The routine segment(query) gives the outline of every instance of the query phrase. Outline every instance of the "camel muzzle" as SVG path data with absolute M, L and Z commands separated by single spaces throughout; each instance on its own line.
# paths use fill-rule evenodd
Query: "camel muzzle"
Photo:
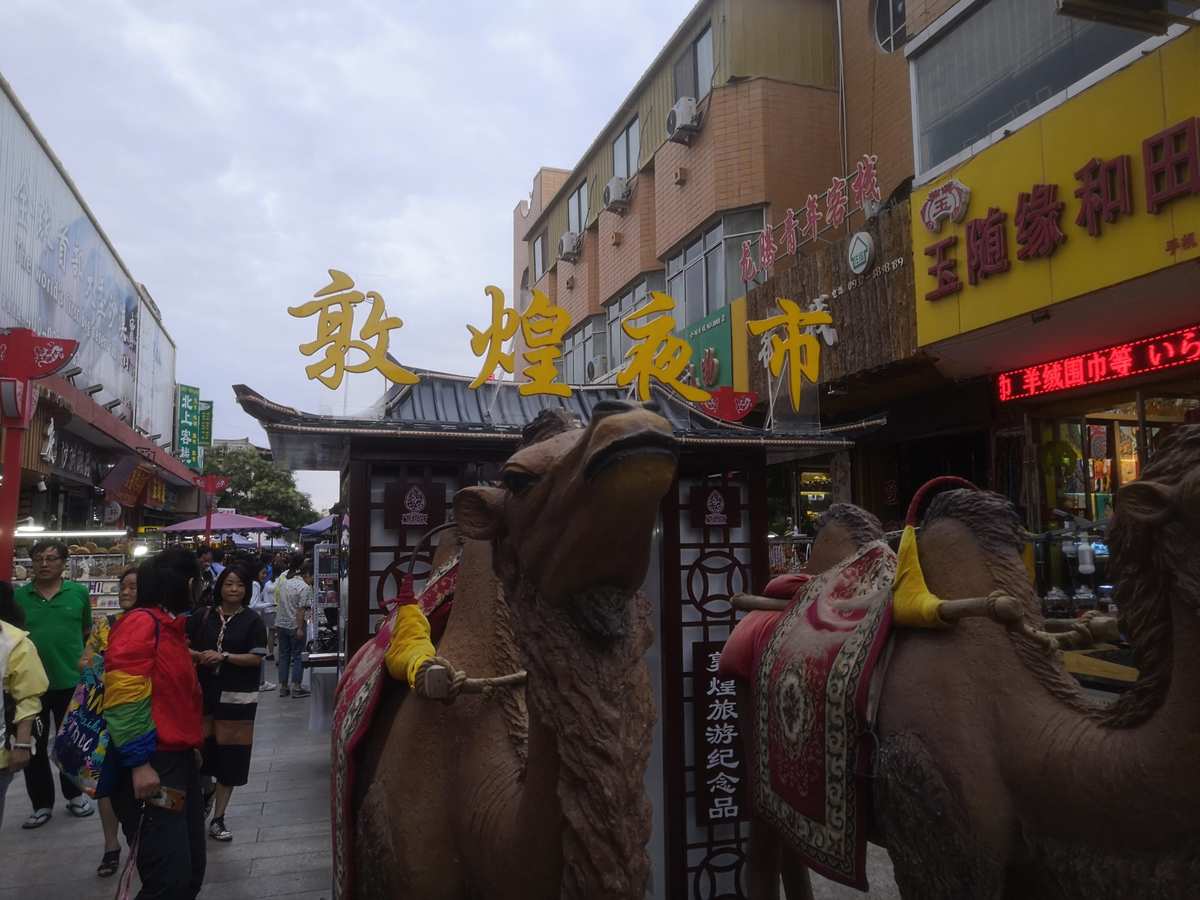
M 613 440 L 590 455 L 584 470 L 584 478 L 589 481 L 611 466 L 635 457 L 650 456 L 662 456 L 668 458 L 674 463 L 678 458 L 678 444 L 673 435 L 658 430 L 646 429 Z

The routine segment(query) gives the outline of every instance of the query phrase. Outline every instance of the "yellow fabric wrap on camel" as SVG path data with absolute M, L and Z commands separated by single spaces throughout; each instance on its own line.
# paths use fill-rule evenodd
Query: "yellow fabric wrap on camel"
M 405 681 L 410 688 L 414 688 L 417 671 L 423 663 L 435 656 L 435 650 L 430 639 L 430 624 L 418 605 L 411 603 L 399 607 L 392 623 L 392 632 L 385 660 L 390 675 L 395 679 Z
M 896 624 L 907 627 L 939 628 L 947 625 L 938 614 L 943 601 L 928 590 L 920 564 L 915 528 L 907 526 L 903 533 L 898 554 L 896 579 L 893 589 L 893 616 Z

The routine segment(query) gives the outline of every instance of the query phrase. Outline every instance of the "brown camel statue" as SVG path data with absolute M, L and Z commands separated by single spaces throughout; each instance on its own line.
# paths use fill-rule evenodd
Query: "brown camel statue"
M 1195 898 L 1200 874 L 1200 579 L 1200 426 L 1182 426 L 1164 443 L 1138 480 L 1120 490 L 1109 535 L 1110 575 L 1116 580 L 1122 627 L 1135 645 L 1140 676 L 1136 686 L 1108 707 L 1091 703 L 1043 643 L 1021 630 L 974 617 L 939 631 L 897 630 L 880 706 L 874 804 L 878 837 L 888 849 L 903 897 L 924 900 Z M 956 489 L 935 497 L 925 517 L 918 547 L 929 589 L 944 599 L 980 597 L 998 589 L 1022 602 L 1027 620 L 1039 624 L 1041 612 L 1020 558 L 1023 534 L 1010 504 L 997 494 Z
M 544 414 L 502 470 L 502 487 L 472 487 L 459 492 L 453 501 L 462 554 L 453 610 L 437 654 L 471 676 L 503 675 L 521 668 L 529 670 L 526 689 L 498 689 L 488 696 L 461 696 L 451 706 L 410 695 L 397 683 L 389 684 L 364 754 L 356 799 L 355 897 L 451 900 L 551 898 L 641 900 L 647 885 L 651 810 L 643 785 L 655 712 L 643 655 L 652 640 L 648 604 L 638 592 L 648 568 L 651 533 L 661 499 L 674 479 L 677 445 L 666 421 L 648 408 L 619 401 L 598 403 L 587 428 Z

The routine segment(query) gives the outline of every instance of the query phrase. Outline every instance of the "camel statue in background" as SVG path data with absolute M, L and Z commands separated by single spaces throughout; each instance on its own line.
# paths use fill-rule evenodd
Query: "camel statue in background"
M 452 706 L 405 696 L 399 683 L 389 684 L 366 745 L 355 803 L 354 897 L 447 900 L 552 898 L 642 900 L 648 879 L 651 809 L 643 785 L 655 712 L 643 656 L 652 639 L 648 604 L 638 591 L 645 578 L 658 503 L 673 481 L 678 450 L 667 422 L 649 409 L 618 400 L 598 403 L 586 429 L 559 416 L 540 417 L 526 443 L 503 467 L 501 487 L 470 487 L 459 492 L 453 501 L 462 554 L 453 610 L 437 654 L 474 677 L 529 670 L 526 689 L 498 689 L 491 697 L 462 695 Z
M 1123 628 L 1136 647 L 1140 680 L 1110 707 L 1091 703 L 1044 643 L 1025 631 L 982 618 L 963 619 L 947 630 L 896 630 L 879 710 L 873 802 L 878 841 L 888 848 L 903 897 L 924 900 L 1027 898 L 1193 898 L 1200 865 L 1200 587 L 1200 426 L 1183 426 L 1169 438 L 1138 480 L 1120 490 L 1108 540 Z M 996 493 L 956 489 L 933 498 L 919 537 L 920 560 L 930 591 L 947 600 L 982 597 L 998 590 L 1021 602 L 1027 622 L 1041 623 L 1041 611 L 1020 557 L 1024 536 L 1010 503 Z

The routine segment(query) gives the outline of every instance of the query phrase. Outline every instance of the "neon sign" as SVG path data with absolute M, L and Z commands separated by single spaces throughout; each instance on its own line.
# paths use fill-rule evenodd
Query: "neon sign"
M 997 396 L 1002 403 L 1138 376 L 1157 371 L 1200 362 L 1200 324 L 1160 335 L 1006 372 L 996 377 Z

